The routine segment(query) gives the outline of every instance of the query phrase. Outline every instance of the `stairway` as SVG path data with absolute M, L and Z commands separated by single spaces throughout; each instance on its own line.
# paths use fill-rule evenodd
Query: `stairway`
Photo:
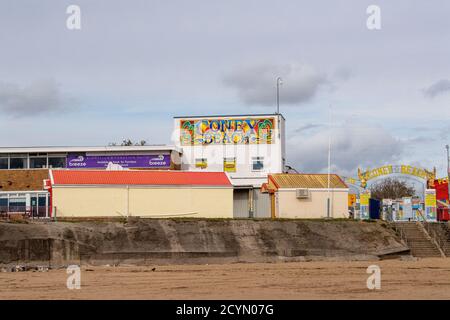
M 401 230 L 402 235 L 411 251 L 411 254 L 416 257 L 442 257 L 441 253 L 437 246 L 431 240 L 429 236 L 418 222 L 395 222 L 395 225 L 398 230 Z

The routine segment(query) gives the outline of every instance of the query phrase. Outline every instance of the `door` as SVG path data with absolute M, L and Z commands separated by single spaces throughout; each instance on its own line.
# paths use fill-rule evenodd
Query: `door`
M 37 207 L 38 215 L 41 219 L 42 218 L 48 217 L 48 195 L 46 194 L 39 194 L 38 199 L 38 205 Z
M 38 199 L 37 195 L 32 195 L 30 198 L 30 213 L 32 218 L 38 217 Z
M 254 217 L 257 218 L 270 218 L 271 216 L 271 202 L 269 193 L 263 193 L 262 194 L 261 189 L 255 189 L 253 190 L 254 196 Z
M 369 199 L 369 215 L 370 219 L 380 219 L 380 201 L 376 199 L 371 199 L 373 198 Z
M 249 218 L 250 216 L 250 205 L 249 207 L 250 200 L 249 193 L 249 189 L 234 189 L 233 194 L 233 214 L 234 218 Z

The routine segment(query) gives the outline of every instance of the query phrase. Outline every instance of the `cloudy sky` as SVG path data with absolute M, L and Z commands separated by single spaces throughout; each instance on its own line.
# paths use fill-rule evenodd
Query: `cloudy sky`
M 164 0 L 120 1 L 108 0 L 36 1 L 0 0 L 0 133 L 2 146 L 61 145 L 104 145 L 127 137 L 138 140 L 145 139 L 151 143 L 169 143 L 173 116 L 248 113 L 271 113 L 275 111 L 275 78 L 280 75 L 285 81 L 281 89 L 281 110 L 287 120 L 288 163 L 301 171 L 325 171 L 327 159 L 326 151 L 330 129 L 333 137 L 333 168 L 342 175 L 354 175 L 357 167 L 369 168 L 390 163 L 404 163 L 437 168 L 441 176 L 445 170 L 445 144 L 450 142 L 450 4 L 449 0 L 421 1 L 408 0 L 386 1 L 343 0 L 339 1 L 261 0 Z M 67 6 L 75 4 L 81 8 L 81 30 L 70 30 L 66 28 Z M 381 30 L 369 30 L 366 25 L 368 6 L 373 4 L 381 7 Z M 327 122 L 331 105 L 332 125 Z

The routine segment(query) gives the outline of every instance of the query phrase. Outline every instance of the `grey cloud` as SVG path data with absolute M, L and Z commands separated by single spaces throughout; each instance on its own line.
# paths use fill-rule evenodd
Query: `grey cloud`
M 303 103 L 309 101 L 315 96 L 321 85 L 325 84 L 327 81 L 326 75 L 322 74 L 312 67 L 308 65 L 292 64 L 284 65 L 262 65 L 240 69 L 224 77 L 224 83 L 228 86 L 237 90 L 239 96 L 246 104 L 251 105 L 273 106 L 276 101 L 276 79 L 279 75 L 283 80 L 283 85 L 281 86 L 280 103 L 290 105 Z
M 73 102 L 68 98 L 63 96 L 57 83 L 53 80 L 41 80 L 33 82 L 29 85 L 22 87 L 16 84 L 8 83 L 0 83 L 0 110 L 8 115 L 15 117 L 28 117 L 38 115 L 55 113 L 65 110 L 69 103 Z
M 337 80 L 339 80 L 346 81 L 350 79 L 354 76 L 353 72 L 350 68 L 344 67 L 339 67 L 333 74 L 333 78 Z
M 433 98 L 439 95 L 444 94 L 450 92 L 450 80 L 446 79 L 441 79 L 423 90 L 424 95 L 429 98 Z
M 434 140 L 434 138 L 426 136 L 415 136 L 417 137 L 412 137 L 405 140 L 404 143 L 411 144 L 425 143 L 429 143 Z
M 403 146 L 401 142 L 381 127 L 367 127 L 340 127 L 332 129 L 332 169 L 337 173 L 346 176 L 355 176 L 358 167 L 364 168 L 376 166 L 389 163 L 396 162 L 403 153 Z M 287 141 L 288 159 L 290 164 L 295 166 L 299 171 L 308 172 L 326 172 L 329 130 L 323 130 L 310 135 L 296 135 Z
M 297 133 L 302 133 L 310 130 L 320 128 L 324 126 L 320 124 L 308 123 L 301 126 L 294 131 Z

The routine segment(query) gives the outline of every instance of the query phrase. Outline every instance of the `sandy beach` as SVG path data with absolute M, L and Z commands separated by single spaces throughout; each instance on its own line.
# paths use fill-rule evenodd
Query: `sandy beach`
M 68 275 L 65 269 L 51 270 L 47 272 L 0 272 L 0 299 L 450 299 L 450 259 L 437 259 L 422 259 L 415 261 L 388 260 L 380 261 L 327 261 L 284 263 L 244 263 L 219 265 L 187 265 L 142 267 L 132 266 L 108 267 L 81 267 L 81 289 L 69 290 L 66 285 Z M 369 265 L 378 265 L 381 270 L 381 290 L 369 290 L 365 284 L 369 275 L 366 271 Z

